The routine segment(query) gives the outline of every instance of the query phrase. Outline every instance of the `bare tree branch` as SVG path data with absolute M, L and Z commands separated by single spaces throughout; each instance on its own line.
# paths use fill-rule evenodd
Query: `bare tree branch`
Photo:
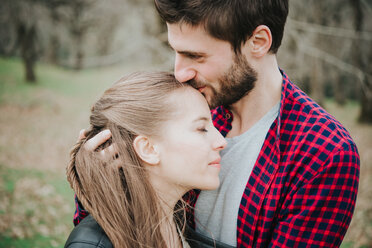
M 371 16 L 372 14 L 372 7 L 368 4 L 366 0 L 361 0 L 362 4 L 364 5 L 366 10 L 370 13 Z
M 310 23 L 298 21 L 290 18 L 288 18 L 288 26 L 292 25 L 295 28 L 303 31 L 316 33 L 331 36 L 341 37 L 343 38 L 358 39 L 363 40 L 372 41 L 372 33 L 363 31 L 362 32 L 358 32 L 354 30 L 349 29 L 341 28 L 326 26 Z
M 169 50 L 164 46 L 161 40 L 150 36 L 140 41 L 130 43 L 125 48 L 121 50 L 117 50 L 110 54 L 102 56 L 96 56 L 86 57 L 84 60 L 84 68 L 94 68 L 104 66 L 108 66 L 113 65 L 125 60 L 129 59 L 134 56 L 138 55 L 139 51 L 143 50 L 146 48 L 150 50 L 156 51 L 162 54 L 169 54 Z M 172 60 L 173 57 L 168 58 L 165 55 L 163 59 L 162 57 L 162 62 L 158 63 L 156 67 L 163 68 L 168 67 L 168 65 L 171 65 L 173 61 Z M 61 62 L 61 65 L 68 68 L 73 68 L 73 61 L 68 61 L 66 60 Z
M 292 30 L 287 34 L 293 38 L 299 48 L 299 51 L 309 56 L 317 58 L 322 60 L 340 69 L 341 70 L 351 74 L 358 78 L 364 93 L 369 97 L 372 97 L 372 92 L 366 84 L 365 78 L 372 79 L 372 75 L 364 72 L 359 68 L 351 64 L 347 63 L 333 55 L 325 51 L 312 46 L 307 39 L 302 38 L 295 30 Z

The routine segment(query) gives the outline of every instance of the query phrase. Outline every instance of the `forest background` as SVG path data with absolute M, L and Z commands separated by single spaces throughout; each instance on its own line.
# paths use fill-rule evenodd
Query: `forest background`
M 167 44 L 166 28 L 156 13 L 152 0 L 115 0 L 105 1 L 83 0 L 1 0 L 0 9 L 0 247 L 62 247 L 72 228 L 73 205 L 73 193 L 66 180 L 65 169 L 69 159 L 69 151 L 76 140 L 80 129 L 88 127 L 89 109 L 93 102 L 115 81 L 123 75 L 136 70 L 172 70 L 174 56 Z M 361 158 L 361 169 L 358 199 L 352 222 L 341 247 L 372 247 L 372 39 L 372 0 L 290 0 L 290 12 L 285 31 L 283 43 L 278 54 L 279 64 L 293 81 L 340 121 L 350 132 L 358 147 Z

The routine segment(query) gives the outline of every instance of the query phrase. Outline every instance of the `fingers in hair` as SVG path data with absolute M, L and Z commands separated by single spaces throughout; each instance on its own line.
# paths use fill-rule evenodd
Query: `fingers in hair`
M 86 138 L 86 131 L 87 130 L 84 129 L 80 130 L 79 134 L 77 142 L 78 141 L 79 141 L 85 138 Z
M 93 151 L 97 149 L 100 145 L 104 143 L 109 139 L 111 138 L 111 134 L 110 130 L 104 130 L 99 133 L 85 143 L 84 148 L 88 151 Z M 105 151 L 103 150 L 100 152 Z M 104 154 L 106 152 L 103 152 L 103 153 Z
M 110 146 L 105 149 L 108 155 L 112 157 L 110 158 L 117 159 L 118 157 L 118 150 L 116 145 L 115 144 L 111 144 Z
M 116 144 L 111 144 L 111 145 L 104 149 L 100 151 L 100 153 L 101 159 L 105 160 L 112 159 L 117 159 L 118 157 L 118 151 L 116 146 L 114 145 Z

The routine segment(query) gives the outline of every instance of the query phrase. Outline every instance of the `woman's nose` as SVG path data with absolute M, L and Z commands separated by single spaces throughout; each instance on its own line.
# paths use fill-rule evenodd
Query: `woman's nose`
M 220 133 L 217 129 L 215 129 L 216 133 L 216 140 L 214 144 L 214 149 L 219 151 L 224 149 L 227 145 L 227 141 L 226 140 Z

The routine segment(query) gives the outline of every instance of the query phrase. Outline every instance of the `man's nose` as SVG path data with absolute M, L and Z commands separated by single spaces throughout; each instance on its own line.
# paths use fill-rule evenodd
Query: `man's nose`
M 179 82 L 184 83 L 190 80 L 195 78 L 196 74 L 196 70 L 192 67 L 192 63 L 189 62 L 184 59 L 180 57 L 182 56 L 176 56 L 174 73 L 176 78 Z

